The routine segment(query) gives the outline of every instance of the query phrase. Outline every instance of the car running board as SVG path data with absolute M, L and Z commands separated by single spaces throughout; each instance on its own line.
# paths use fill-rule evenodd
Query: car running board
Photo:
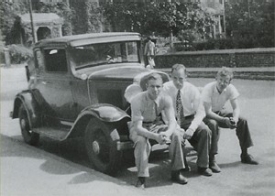
M 32 131 L 38 133 L 40 135 L 42 135 L 50 138 L 56 140 L 61 141 L 65 140 L 70 130 L 69 128 L 59 127 L 38 127 L 40 128 L 36 128 L 32 129 Z

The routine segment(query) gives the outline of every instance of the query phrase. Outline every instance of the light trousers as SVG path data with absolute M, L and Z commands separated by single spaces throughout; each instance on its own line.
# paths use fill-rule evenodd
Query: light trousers
M 142 136 L 137 134 L 137 133 L 132 127 L 130 130 L 130 138 L 134 143 L 134 150 L 135 162 L 137 169 L 138 173 L 138 177 L 149 177 L 149 165 L 148 167 L 149 158 L 151 150 L 151 145 L 148 138 Z M 182 134 L 177 128 L 171 136 L 171 143 L 169 146 L 169 156 L 171 160 L 171 171 L 175 171 L 186 168 L 185 167 L 185 160 L 184 153 L 182 145 L 183 139 Z M 167 129 L 167 125 L 157 125 L 151 124 L 153 125 L 145 126 L 145 127 L 148 131 L 157 132 L 157 133 L 168 130 Z

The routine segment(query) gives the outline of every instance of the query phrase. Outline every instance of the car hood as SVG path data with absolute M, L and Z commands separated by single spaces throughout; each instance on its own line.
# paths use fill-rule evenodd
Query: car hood
M 116 80 L 138 80 L 143 76 L 151 72 L 153 72 L 153 70 L 147 69 L 143 67 L 135 66 L 123 66 L 119 67 L 116 67 L 108 68 L 101 70 L 96 71 L 89 75 L 89 80 L 111 80 L 109 79 Z

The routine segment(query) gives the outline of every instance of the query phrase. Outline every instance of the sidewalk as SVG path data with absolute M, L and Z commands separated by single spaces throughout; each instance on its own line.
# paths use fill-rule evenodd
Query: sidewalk
M 275 67 L 242 67 L 240 68 L 232 68 L 234 72 L 234 78 L 242 79 L 246 79 L 265 80 L 275 80 Z M 187 68 L 188 76 L 188 77 L 193 78 L 199 78 L 197 77 L 204 78 L 213 78 L 215 77 L 217 72 L 220 68 L 214 67 L 216 68 L 211 67 L 207 68 L 195 68 L 191 67 L 193 68 Z M 169 73 L 172 70 L 168 68 L 159 68 L 161 69 L 156 69 L 162 71 Z

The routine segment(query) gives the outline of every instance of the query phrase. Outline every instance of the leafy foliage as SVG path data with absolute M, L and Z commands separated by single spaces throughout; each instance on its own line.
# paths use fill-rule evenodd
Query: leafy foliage
M 27 12 L 27 5 L 23 2 L 19 1 L 18 3 L 12 3 L 8 1 L 0 1 L 0 23 L 2 38 L 3 41 L 9 39 L 10 39 L 11 34 L 10 34 L 12 30 L 16 16 L 18 15 L 16 14 L 23 14 Z
M 106 18 L 110 23 L 114 31 L 132 31 L 139 32 L 142 34 L 151 34 L 155 31 L 157 35 L 168 36 L 172 33 L 177 36 L 180 32 L 185 31 L 192 33 L 196 33 L 202 36 L 207 35 L 207 31 L 209 26 L 213 24 L 213 21 L 210 15 L 203 11 L 197 3 L 190 3 L 186 4 L 180 3 L 170 3 L 166 2 L 157 4 L 154 1 L 149 4 L 135 3 L 131 3 L 115 4 L 109 3 L 105 4 L 102 8 L 103 13 Z
M 15 64 L 19 64 L 27 61 L 33 56 L 32 50 L 31 49 L 21 45 L 16 45 L 12 44 L 14 45 L 9 45 L 8 47 L 10 55 L 11 61 L 11 63 Z
M 231 3 L 229 2 L 225 3 L 226 21 L 227 36 L 232 37 L 235 41 L 240 43 L 238 47 L 245 47 L 243 48 L 252 47 L 274 47 L 274 37 L 275 23 L 274 0 L 268 2 L 260 0 L 256 0 L 252 1 L 243 1 Z
M 72 8 L 74 15 L 72 19 L 73 29 L 73 34 L 80 34 L 96 32 L 100 32 L 101 30 L 101 14 L 100 10 L 95 3 L 88 0 L 81 0 L 83 1 L 75 0 L 70 0 L 70 5 Z

